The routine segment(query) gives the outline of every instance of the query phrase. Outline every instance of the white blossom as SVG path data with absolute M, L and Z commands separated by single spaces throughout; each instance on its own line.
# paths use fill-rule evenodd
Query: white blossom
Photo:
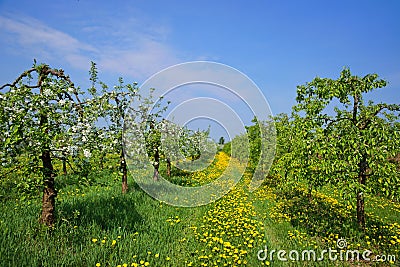
M 90 156 L 91 158 L 91 153 L 88 149 L 84 149 L 83 154 L 84 152 L 84 156 L 89 158 Z
M 78 147 L 74 145 L 72 146 L 70 146 L 69 149 L 70 154 L 72 154 L 72 156 L 76 156 L 77 154 Z
M 43 93 L 45 96 L 49 96 L 52 95 L 52 90 L 50 88 L 46 88 L 43 92 Z

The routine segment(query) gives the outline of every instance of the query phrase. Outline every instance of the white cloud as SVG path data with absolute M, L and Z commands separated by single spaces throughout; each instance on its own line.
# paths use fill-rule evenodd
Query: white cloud
M 13 37 L 11 45 L 17 45 L 30 52 L 48 58 L 54 58 L 63 55 L 71 65 L 77 67 L 75 61 L 67 59 L 74 59 L 79 55 L 83 55 L 89 53 L 95 53 L 99 52 L 96 48 L 88 44 L 83 43 L 69 35 L 48 26 L 33 18 L 18 16 L 12 19 L 0 15 L 0 27 L 2 31 L 11 34 Z
M 180 62 L 174 50 L 164 42 L 169 31 L 165 26 L 156 27 L 151 25 L 146 32 L 136 25 L 136 21 L 130 21 L 123 23 L 117 20 L 103 26 L 83 26 L 81 32 L 87 36 L 84 41 L 69 34 L 53 28 L 34 18 L 21 16 L 17 16 L 0 16 L 0 36 L 7 37 L 0 41 L 21 51 L 28 53 L 30 57 L 39 56 L 47 60 L 62 59 L 75 68 L 87 71 L 91 61 L 95 61 L 101 71 L 114 73 L 123 76 L 127 75 L 135 79 L 144 79 L 165 67 Z
M 115 49 L 107 51 L 102 51 L 98 61 L 99 66 L 105 70 L 116 72 L 125 75 L 132 75 L 135 77 L 140 77 L 145 78 L 170 65 L 178 62 L 178 60 L 171 49 L 165 45 L 161 43 L 147 39 L 148 40 L 141 40 L 135 49 Z

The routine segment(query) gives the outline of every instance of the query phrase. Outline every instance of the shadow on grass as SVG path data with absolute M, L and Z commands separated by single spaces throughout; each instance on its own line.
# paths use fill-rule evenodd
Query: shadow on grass
M 369 213 L 366 214 L 366 227 L 365 231 L 359 228 L 356 218 L 356 213 L 355 209 L 346 206 L 335 199 L 322 194 L 314 194 L 311 199 L 305 191 L 297 188 L 295 189 L 291 188 L 290 192 L 286 192 L 282 200 L 281 210 L 277 211 L 287 215 L 290 219 L 291 224 L 295 227 L 303 230 L 312 236 L 318 236 L 327 237 L 333 234 L 349 240 L 359 240 L 363 239 L 367 236 L 372 241 L 376 241 L 375 243 L 381 251 L 394 250 L 391 240 L 391 236 L 396 236 L 396 232 L 400 230 L 395 224 L 390 224 L 380 217 Z
M 357 222 L 353 217 L 352 210 L 348 210 L 342 206 L 331 202 L 327 199 L 314 196 L 310 201 L 309 197 L 305 194 L 299 194 L 291 198 L 285 200 L 285 204 L 283 210 L 291 219 L 291 223 L 293 226 L 302 228 L 307 232 L 312 235 L 325 236 L 331 234 L 339 234 L 343 236 L 352 236 L 360 234 L 358 230 Z
M 132 199 L 129 198 L 129 194 L 125 195 L 103 196 L 105 195 L 88 197 L 77 198 L 60 203 L 57 208 L 57 215 L 59 223 L 65 222 L 66 221 L 74 226 L 83 227 L 95 224 L 105 230 L 121 227 L 133 230 L 137 229 L 144 219 L 140 215 L 136 210 Z

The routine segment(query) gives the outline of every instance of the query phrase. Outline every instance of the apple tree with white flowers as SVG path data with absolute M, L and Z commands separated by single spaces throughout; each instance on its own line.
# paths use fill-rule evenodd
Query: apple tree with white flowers
M 1 159 L 3 167 L 12 166 L 21 158 L 28 158 L 35 169 L 40 170 L 42 177 L 42 208 L 40 222 L 51 227 L 55 221 L 55 200 L 57 193 L 55 186 L 55 180 L 56 172 L 54 168 L 54 161 L 67 155 L 75 155 L 81 152 L 80 149 L 88 139 L 87 135 L 93 131 L 95 118 L 86 114 L 88 102 L 81 100 L 83 93 L 74 84 L 62 69 L 54 69 L 45 64 L 35 64 L 31 68 L 25 71 L 16 78 L 14 82 L 5 84 L 0 87 L 0 101 L 2 107 L 0 111 L 0 129 L 2 141 L 1 150 Z M 86 155 L 90 151 L 85 151 Z

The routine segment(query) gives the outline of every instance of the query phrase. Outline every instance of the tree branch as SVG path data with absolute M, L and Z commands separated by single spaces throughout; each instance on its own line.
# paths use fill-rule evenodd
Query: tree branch
M 326 129 L 329 129 L 330 128 L 332 124 L 339 122 L 339 121 L 348 120 L 352 122 L 353 120 L 351 118 L 347 117 L 340 117 L 342 118 L 335 119 L 331 119 L 325 118 L 325 122 L 328 123 Z
M 14 82 L 10 84 L 10 83 L 5 84 L 0 87 L 0 90 L 6 87 L 15 87 L 16 84 L 22 79 L 27 76 L 31 73 L 37 71 L 36 68 L 32 68 L 22 73 Z M 36 88 L 39 86 L 37 85 L 33 86 L 28 87 L 30 88 Z
M 365 120 L 363 124 L 361 125 L 359 129 L 362 130 L 367 128 L 372 121 L 372 119 L 378 115 L 381 112 L 386 109 L 392 111 L 400 111 L 400 106 L 396 105 L 391 105 L 380 103 L 382 104 L 378 104 L 378 106 L 379 108 L 374 112 L 372 114 L 369 118 Z
M 359 97 L 356 93 L 356 95 L 354 95 L 353 112 L 352 116 L 352 120 L 355 126 L 356 124 L 357 126 L 357 117 L 358 107 L 359 101 Z

